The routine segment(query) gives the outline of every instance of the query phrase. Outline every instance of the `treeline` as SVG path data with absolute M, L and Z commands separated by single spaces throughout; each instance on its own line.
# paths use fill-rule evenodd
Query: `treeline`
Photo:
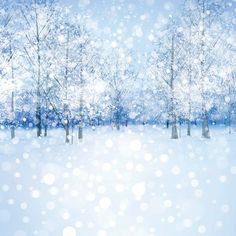
M 143 36 L 149 38 L 151 50 L 142 55 L 132 50 L 123 43 L 124 39 L 110 40 L 105 37 L 103 30 L 93 26 L 89 13 L 82 11 L 78 14 L 71 13 L 69 9 L 58 4 L 51 0 L 17 1 L 11 3 L 2 1 L 0 13 L 0 46 L 1 54 L 0 58 L 1 102 L 1 123 L 5 126 L 9 126 L 11 131 L 11 138 L 15 138 L 17 126 L 36 127 L 37 136 L 47 136 L 49 127 L 64 127 L 66 142 L 70 142 L 71 130 L 78 129 L 78 140 L 83 140 L 83 129 L 85 125 L 93 127 L 103 125 L 112 124 L 119 130 L 121 125 L 156 123 L 165 123 L 171 127 L 171 138 L 178 139 L 178 123 L 187 123 L 187 135 L 191 136 L 191 125 L 195 122 L 202 122 L 202 136 L 210 139 L 209 121 L 226 120 L 230 133 L 236 106 L 235 94 L 236 85 L 235 81 L 236 45 L 234 12 L 231 5 L 225 1 L 213 0 L 185 0 L 180 12 L 174 16 L 159 19 L 149 34 Z

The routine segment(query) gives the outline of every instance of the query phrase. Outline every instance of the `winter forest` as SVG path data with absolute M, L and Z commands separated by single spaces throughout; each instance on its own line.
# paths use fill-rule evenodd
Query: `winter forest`
M 236 0 L 112 0 L 8 0 L 0 0 L 0 235 L 5 236 L 192 236 L 235 236 L 236 198 L 236 42 Z
M 49 0 L 40 1 L 5 3 L 1 1 L 1 29 L 0 33 L 1 41 L 1 59 L 0 63 L 1 81 L 1 124 L 10 130 L 12 139 L 16 136 L 18 127 L 37 129 L 37 136 L 47 136 L 50 129 L 58 127 L 65 128 L 65 141 L 70 142 L 72 132 L 78 132 L 78 138 L 82 140 L 84 127 L 90 127 L 94 129 L 98 126 L 111 125 L 119 130 L 121 126 L 127 126 L 131 124 L 164 124 L 172 129 L 171 138 L 178 138 L 178 127 L 185 123 L 188 127 L 187 135 L 191 136 L 191 126 L 202 123 L 202 137 L 210 138 L 210 125 L 219 123 L 227 125 L 230 131 L 235 119 L 235 52 L 235 9 L 232 10 L 232 3 L 221 1 L 185 1 L 180 12 L 162 19 L 154 25 L 148 36 L 151 50 L 140 53 L 136 53 L 132 47 L 132 38 L 125 41 L 122 37 L 122 27 L 118 28 L 114 38 L 110 40 L 94 24 L 86 11 L 74 14 L 69 9 Z M 142 37 L 142 28 L 137 26 L 134 30 L 134 37 Z

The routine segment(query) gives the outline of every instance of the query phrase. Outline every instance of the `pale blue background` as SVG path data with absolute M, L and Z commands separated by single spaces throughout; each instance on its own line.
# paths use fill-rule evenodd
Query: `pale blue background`
M 99 29 L 110 27 L 112 32 L 116 32 L 118 26 L 122 21 L 127 31 L 122 35 L 126 39 L 132 36 L 133 31 L 133 27 L 137 25 L 141 26 L 143 31 L 143 36 L 139 38 L 136 37 L 134 40 L 134 46 L 133 50 L 137 52 L 143 53 L 147 51 L 150 47 L 150 42 L 148 39 L 148 37 L 155 24 L 160 24 L 160 20 L 167 16 L 171 14 L 175 14 L 180 8 L 183 1 L 181 0 L 171 0 L 167 1 L 163 0 L 60 0 L 60 3 L 64 5 L 71 6 L 73 12 L 79 12 L 83 9 L 86 9 L 90 11 L 93 19 L 97 22 Z M 145 14 L 148 18 L 144 21 L 140 21 L 140 16 Z M 116 15 L 111 15 L 112 7 L 115 8 Z M 129 13 L 128 6 L 132 5 L 133 10 Z M 128 14 L 130 17 L 128 20 L 126 17 Z

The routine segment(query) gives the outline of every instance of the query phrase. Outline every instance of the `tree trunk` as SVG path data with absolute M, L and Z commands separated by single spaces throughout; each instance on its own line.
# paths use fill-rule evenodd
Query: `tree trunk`
M 179 137 L 181 137 L 182 133 L 182 122 L 180 120 L 179 125 Z
M 42 120 L 41 103 L 41 95 L 40 91 L 41 81 L 41 63 L 40 42 L 40 38 L 39 34 L 40 34 L 39 30 L 38 17 L 37 12 L 35 12 L 36 14 L 36 30 L 37 48 L 37 92 L 36 113 L 36 121 L 37 133 L 37 137 L 40 137 L 42 134 Z
M 174 35 L 172 35 L 172 40 L 171 57 L 171 78 L 170 82 L 171 96 L 171 108 L 172 124 L 172 128 L 171 139 L 178 139 L 177 123 L 176 112 L 175 102 L 174 85 L 174 68 L 175 58 L 174 49 L 175 51 L 174 44 Z
M 14 98 L 14 92 L 12 92 L 11 103 L 11 114 L 12 112 L 11 116 L 12 114 L 11 121 L 11 139 L 14 139 L 15 137 L 15 113 Z
M 47 114 L 45 114 L 44 129 L 44 137 L 47 137 L 48 133 L 48 116 L 49 118 L 48 111 L 48 105 L 46 100 L 46 106 L 45 113 Z
M 71 139 L 71 144 L 75 143 L 74 142 L 74 125 L 72 123 L 72 127 L 71 134 L 72 132 Z
M 231 114 L 232 116 L 231 111 L 232 107 L 231 98 L 231 89 L 230 84 L 229 82 L 228 93 L 229 98 L 228 109 L 228 119 L 229 133 L 230 135 L 232 133 L 231 124 L 232 123 L 231 118 L 232 120 Z M 234 78 L 232 75 L 233 78 L 232 78 L 234 81 Z
M 15 137 L 15 95 L 14 91 L 12 91 L 11 96 L 11 129 L 10 127 L 11 131 L 11 139 L 14 139 Z M 11 66 L 11 75 L 12 83 L 14 84 L 15 81 L 14 76 L 14 70 L 13 57 L 12 46 L 10 42 L 10 50 Z
M 68 118 L 66 118 L 66 122 L 67 122 L 65 125 L 65 133 L 66 137 L 65 142 L 68 143 L 70 142 L 69 135 L 69 125 L 68 121 L 69 123 Z
M 173 115 L 173 119 L 172 128 L 171 139 L 178 139 L 178 136 L 177 123 L 176 115 L 174 113 Z
M 45 113 L 47 114 L 45 114 L 44 129 L 44 137 L 47 137 L 48 133 L 48 114 L 47 101 L 46 104 L 46 108 Z
M 167 119 L 166 122 L 166 127 L 168 130 L 169 126 L 169 119 Z
M 42 133 L 42 125 L 41 121 L 42 123 L 41 116 L 41 106 L 39 101 L 37 101 L 36 108 L 36 123 L 37 133 L 37 137 L 40 137 Z
M 228 120 L 229 125 L 228 123 L 229 127 L 229 134 L 233 133 L 232 132 L 231 125 L 231 109 L 229 109 L 228 116 L 229 122 Z
M 187 136 L 191 136 L 191 122 L 192 104 L 192 86 L 192 60 L 193 56 L 192 49 L 191 47 L 188 51 L 188 65 L 189 63 L 188 70 L 188 113 L 187 130 Z M 190 41 L 190 45 L 192 45 L 192 39 L 193 41 L 192 32 L 192 25 L 190 26 L 189 37 Z
M 64 126 L 65 130 L 65 137 L 66 135 L 65 140 L 65 142 L 68 143 L 70 142 L 69 135 L 70 135 L 69 128 L 70 124 L 69 126 L 69 116 L 68 111 L 69 113 L 68 109 L 68 105 L 66 104 L 64 104 L 64 108 L 65 122 Z
M 82 142 L 83 138 L 83 128 L 82 124 L 79 124 L 78 131 L 78 136 L 79 142 Z
M 192 67 L 190 63 L 189 74 L 188 89 L 188 100 L 189 98 L 188 105 L 188 114 L 187 129 L 187 136 L 191 136 L 191 120 L 192 106 L 191 95 L 191 91 L 192 75 Z
M 187 128 L 187 136 L 191 136 L 191 102 L 190 101 L 188 105 L 189 105 L 188 115 Z
M 116 108 L 115 115 L 115 126 L 118 131 L 120 130 L 120 117 L 119 110 L 120 109 Z
M 208 115 L 206 109 L 204 112 L 204 115 L 202 123 L 202 137 L 205 138 L 209 139 L 210 137 L 209 124 L 208 119 Z
M 44 127 L 44 137 L 47 137 L 48 133 L 48 128 L 46 124 Z
M 83 138 L 83 94 L 81 91 L 80 97 L 80 101 L 79 116 L 79 123 L 78 132 L 78 136 L 79 142 L 82 142 Z M 81 75 L 82 77 L 82 74 Z M 81 83 L 82 85 L 82 82 Z
M 69 72 L 68 68 L 69 60 L 69 44 L 70 38 L 69 29 L 67 29 L 67 33 L 66 48 L 66 55 L 65 60 L 66 58 L 65 75 L 65 97 L 64 110 L 65 124 L 64 129 L 65 127 L 65 142 L 68 143 L 70 142 L 69 135 L 70 135 L 69 126 L 70 126 L 69 121 L 69 112 L 68 95 L 68 76 Z
M 11 139 L 14 139 L 15 137 L 15 115 L 14 100 L 14 92 L 12 92 L 12 96 L 11 107 L 12 116 L 12 120 L 11 123 L 12 121 L 11 128 Z
M 11 128 L 11 139 L 14 139 L 15 137 L 15 127 L 13 125 Z
M 187 130 L 187 136 L 191 136 L 191 123 L 190 119 L 188 119 Z
M 205 138 L 209 139 L 210 137 L 209 124 L 208 117 L 208 113 L 206 109 L 206 98 L 204 88 L 204 73 L 205 59 L 204 61 L 205 53 L 205 0 L 203 0 L 202 3 L 202 30 L 201 35 L 202 33 L 201 51 L 203 55 L 203 57 L 201 60 L 201 87 L 202 105 L 202 137 Z
M 120 129 L 120 125 L 118 121 L 115 125 L 117 130 L 119 131 Z

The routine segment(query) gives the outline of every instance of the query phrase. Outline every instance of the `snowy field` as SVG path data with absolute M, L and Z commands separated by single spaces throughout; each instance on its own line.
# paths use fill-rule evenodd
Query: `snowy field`
M 208 140 L 200 139 L 200 129 L 195 129 L 192 138 L 186 137 L 184 128 L 180 140 L 170 140 L 170 130 L 145 126 L 124 128 L 119 132 L 108 127 L 95 130 L 85 130 L 85 140 L 81 145 L 75 142 L 72 146 L 64 144 L 64 130 L 49 131 L 49 137 L 40 139 L 35 138 L 35 131 L 17 131 L 17 139 L 9 141 L 9 132 L 1 131 L 0 136 L 0 226 L 1 236 L 150 236 L 195 236 L 199 235 L 214 236 L 236 236 L 236 134 L 227 134 L 226 128 L 216 128 L 211 132 L 212 138 Z

